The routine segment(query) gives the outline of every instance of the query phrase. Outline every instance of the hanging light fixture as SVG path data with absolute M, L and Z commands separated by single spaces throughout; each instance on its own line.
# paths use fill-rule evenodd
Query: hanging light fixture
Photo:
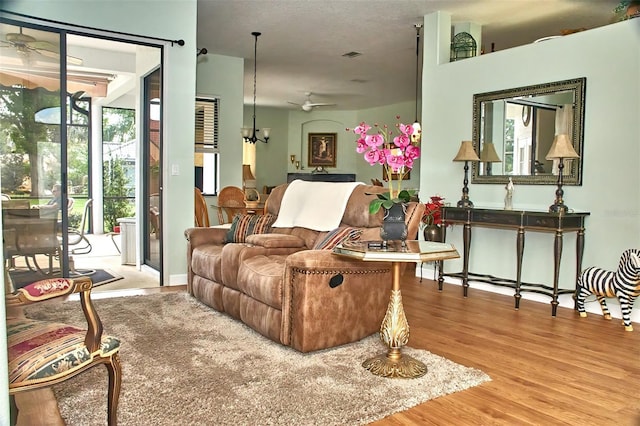
M 244 142 L 255 144 L 258 140 L 265 143 L 269 142 L 268 141 L 271 128 L 263 128 L 264 139 L 257 138 L 257 132 L 261 130 L 256 128 L 256 86 L 257 64 L 257 40 L 261 33 L 259 32 L 251 32 L 255 39 L 254 50 L 254 64 L 253 97 L 253 127 L 251 128 L 242 127 L 241 132 Z
M 416 143 L 420 142 L 421 136 L 421 126 L 418 119 L 418 110 L 419 88 L 419 58 L 420 36 L 420 30 L 423 24 L 415 24 L 416 32 L 416 84 L 415 88 L 416 92 L 415 111 L 415 122 L 413 123 L 413 127 L 414 131 L 412 137 L 412 142 Z

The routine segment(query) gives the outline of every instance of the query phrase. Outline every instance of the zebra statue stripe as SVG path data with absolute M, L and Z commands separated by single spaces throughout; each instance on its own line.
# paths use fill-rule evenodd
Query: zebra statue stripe
M 578 280 L 576 291 L 577 296 L 576 301 L 578 311 L 581 317 L 587 317 L 584 306 L 586 297 L 592 294 L 595 295 L 600 305 L 605 319 L 612 319 L 606 304 L 605 297 L 616 297 L 619 301 L 623 319 L 623 323 L 626 331 L 633 331 L 630 318 L 634 301 L 640 294 L 640 249 L 629 249 L 624 251 L 620 259 L 618 270 L 614 272 L 595 267 L 590 267 L 584 270 Z

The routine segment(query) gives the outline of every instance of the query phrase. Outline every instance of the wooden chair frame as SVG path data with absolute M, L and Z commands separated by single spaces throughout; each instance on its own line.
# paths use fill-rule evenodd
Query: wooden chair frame
M 75 279 L 68 279 L 64 278 L 43 280 L 30 285 L 31 289 L 23 288 L 5 295 L 8 318 L 25 306 L 54 298 L 62 297 L 74 293 L 79 293 L 81 306 L 87 323 L 87 328 L 84 343 L 89 353 L 93 355 L 93 359 L 77 369 L 69 369 L 68 374 L 58 375 L 50 379 L 41 379 L 27 383 L 15 382 L 9 383 L 9 393 L 12 398 L 12 404 L 16 409 L 13 397 L 16 393 L 48 387 L 71 378 L 99 364 L 104 364 L 108 372 L 108 398 L 107 409 L 108 425 L 117 425 L 117 410 L 121 386 L 122 372 L 118 349 L 105 356 L 100 355 L 102 341 L 103 325 L 95 309 L 90 297 L 92 282 L 87 276 Z M 34 296 L 34 288 L 41 293 Z M 6 273 L 5 280 L 9 279 Z
M 221 189 L 218 195 L 217 204 L 217 211 L 219 224 L 231 223 L 235 214 L 238 213 L 245 213 L 246 209 L 245 198 L 245 194 L 240 187 L 228 186 Z
M 208 210 L 205 199 L 202 193 L 199 188 L 195 187 L 194 189 L 195 215 L 195 227 L 209 227 L 210 225 Z

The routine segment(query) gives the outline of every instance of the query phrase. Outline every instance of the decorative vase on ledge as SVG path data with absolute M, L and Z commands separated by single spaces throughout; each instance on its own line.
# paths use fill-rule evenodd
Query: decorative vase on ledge
M 392 240 L 400 240 L 404 243 L 407 237 L 407 227 L 405 221 L 405 204 L 396 203 L 389 209 L 384 208 L 384 217 L 380 233 L 381 238 L 384 242 Z
M 442 241 L 442 229 L 439 225 L 433 224 L 429 224 L 424 227 L 423 232 L 424 237 L 425 241 L 440 242 Z

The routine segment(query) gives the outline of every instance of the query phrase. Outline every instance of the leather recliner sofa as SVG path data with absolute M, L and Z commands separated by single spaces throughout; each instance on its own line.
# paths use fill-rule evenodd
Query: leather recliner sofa
M 272 228 L 268 233 L 249 235 L 244 243 L 224 243 L 228 230 L 215 228 L 190 228 L 186 230 L 189 293 L 205 304 L 242 322 L 272 340 L 302 352 L 314 351 L 357 341 L 378 331 L 387 308 L 392 282 L 390 264 L 385 262 L 365 262 L 336 255 L 330 250 L 311 249 L 328 234 L 300 227 L 284 228 Z M 379 240 L 383 213 L 371 215 L 368 210 L 369 203 L 377 193 L 387 190 L 379 186 L 358 185 L 349 197 L 340 226 L 358 228 L 362 232 L 360 240 Z M 409 239 L 416 239 L 425 204 L 411 201 L 406 207 L 406 220 Z M 268 199 L 266 209 L 268 214 L 277 216 L 287 184 L 275 187 Z

